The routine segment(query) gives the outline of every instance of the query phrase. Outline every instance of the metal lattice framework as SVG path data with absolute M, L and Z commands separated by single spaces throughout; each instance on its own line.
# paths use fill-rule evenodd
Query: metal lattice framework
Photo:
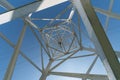
M 118 51 L 114 51 L 109 41 L 99 20 L 96 15 L 95 11 L 104 15 L 107 16 L 105 24 L 105 31 L 107 31 L 108 25 L 110 18 L 120 19 L 120 15 L 118 14 L 112 13 L 112 8 L 114 0 L 110 0 L 109 10 L 103 10 L 103 9 L 91 6 L 90 1 L 88 0 L 46 0 L 42 1 L 42 0 L 35 1 L 31 3 L 18 8 L 14 8 L 8 1 L 4 0 L 0 0 L 0 5 L 6 9 L 8 11 L 4 13 L 0 14 L 0 26 L 18 18 L 22 18 L 24 25 L 16 45 L 13 43 L 1 32 L 0 33 L 0 38 L 1 38 L 14 49 L 14 51 L 9 64 L 3 80 L 11 80 L 15 67 L 17 61 L 18 55 L 20 55 L 39 71 L 41 74 L 39 80 L 46 80 L 48 76 L 53 75 L 59 76 L 63 76 L 77 78 L 84 80 L 120 80 L 120 65 L 118 59 L 120 56 L 120 52 Z M 21 50 L 20 49 L 24 36 L 25 33 L 28 28 L 26 27 L 29 27 L 36 39 L 40 47 L 40 59 L 41 66 L 36 65 L 25 53 Z M 85 73 L 80 73 L 82 72 L 76 73 L 62 71 L 62 72 L 55 71 L 56 67 L 57 68 L 65 62 L 72 59 L 76 59 L 86 58 L 90 56 L 95 56 L 93 61 L 89 66 Z M 69 5 L 54 18 L 35 18 L 31 16 L 35 13 L 47 8 L 60 4 L 65 2 L 69 2 Z M 100 58 L 106 70 L 107 74 L 108 75 L 100 74 L 90 74 L 99 57 Z M 41 27 L 34 23 L 34 21 L 48 21 L 50 22 L 43 27 Z M 83 43 L 84 38 L 83 36 L 87 37 L 87 39 L 91 42 L 93 47 L 86 47 L 84 43 Z M 86 29 L 87 34 L 82 29 L 80 23 L 83 22 Z M 62 15 L 65 15 L 68 10 L 69 13 L 68 18 L 61 18 Z M 83 52 L 88 50 L 89 54 L 80 54 L 81 52 L 85 53 Z M 78 22 L 74 22 L 73 17 L 74 18 L 75 16 Z M 46 63 L 47 61 L 48 59 L 48 63 Z M 47 57 L 44 56 L 47 55 Z

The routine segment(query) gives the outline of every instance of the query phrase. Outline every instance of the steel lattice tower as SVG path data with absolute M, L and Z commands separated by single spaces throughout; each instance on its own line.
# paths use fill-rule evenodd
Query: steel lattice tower
M 40 72 L 39 80 L 49 80 L 48 77 L 52 75 L 70 77 L 77 78 L 83 80 L 120 80 L 120 64 L 118 59 L 120 56 L 120 52 L 118 51 L 113 50 L 113 48 L 107 36 L 107 31 L 109 26 L 109 22 L 110 18 L 118 19 L 119 20 L 120 19 L 120 15 L 112 12 L 112 11 L 114 0 L 110 0 L 109 7 L 108 11 L 101 8 L 95 7 L 91 4 L 90 0 L 41 0 L 33 1 L 33 2 L 17 8 L 12 5 L 9 1 L 4 0 L 0 0 L 0 6 L 7 10 L 7 12 L 0 14 L 0 26 L 17 19 L 22 19 L 23 24 L 24 23 L 22 31 L 20 31 L 20 35 L 16 44 L 14 43 L 1 32 L 0 33 L 0 38 L 2 39 L 10 46 L 14 49 L 13 53 L 6 70 L 3 80 L 10 80 L 14 79 L 12 77 L 14 72 L 18 57 L 20 55 L 27 61 L 36 69 Z M 23 44 L 24 39 L 28 29 L 29 29 L 36 40 L 36 42 L 39 46 L 39 51 L 40 66 L 39 66 L 20 49 Z M 86 63 L 86 61 L 84 64 L 89 64 L 85 71 L 83 72 L 69 72 L 63 71 L 62 68 L 60 72 L 55 69 L 59 67 L 65 62 L 70 60 L 74 62 L 75 59 L 84 59 L 82 58 L 88 59 L 88 62 L 91 56 L 93 57 L 92 61 Z M 59 13 L 56 13 L 55 17 L 51 18 L 50 18 L 46 16 L 45 18 L 35 17 L 36 13 L 38 14 L 43 10 L 60 4 L 64 4 L 67 3 L 66 7 Z M 98 59 L 100 59 L 106 71 L 106 74 L 91 74 L 91 72 L 96 63 Z M 97 13 L 99 13 L 105 16 L 106 16 L 105 25 L 104 27 L 97 16 Z M 38 21 L 49 21 L 43 26 L 41 26 L 41 23 Z M 77 64 L 78 64 L 82 62 L 78 62 Z M 67 15 L 67 18 L 64 16 Z M 84 67 L 84 65 L 80 66 Z M 29 78 L 29 75 L 25 75 L 28 76 Z M 73 65 L 76 66 L 78 65 Z

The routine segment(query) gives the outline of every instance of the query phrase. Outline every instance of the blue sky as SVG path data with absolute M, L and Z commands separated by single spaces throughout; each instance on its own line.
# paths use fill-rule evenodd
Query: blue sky
M 12 79 L 13 80 L 38 80 L 41 74 L 37 69 L 36 69 L 20 55 L 19 55 L 14 72 Z M 32 33 L 29 27 L 28 25 L 22 45 L 20 49 L 22 51 L 35 63 L 40 67 L 41 67 L 41 65 L 40 60 L 41 62 L 40 55 L 40 47 L 35 37 Z M 55 71 L 60 71 L 62 70 L 66 72 L 77 72 L 77 73 L 81 72 L 85 73 L 86 70 L 95 57 L 93 56 L 94 57 L 90 57 L 78 59 L 72 59 L 67 61 L 57 68 L 56 67 Z M 17 19 L 2 25 L 0 25 L 0 32 L 2 32 L 12 43 L 16 44 L 23 26 L 23 22 L 22 19 Z M 1 38 L 0 39 L 0 80 L 3 80 L 3 78 L 7 68 L 7 66 L 13 53 L 14 49 L 10 46 Z M 108 31 L 107 30 L 107 35 L 111 43 L 114 50 L 120 51 L 120 37 L 118 36 L 120 32 L 120 24 L 119 20 L 111 18 L 110 17 Z M 33 14 L 32 17 L 35 18 L 53 18 L 70 3 L 66 2 L 68 3 L 61 4 L 56 6 Z M 110 0 L 91 0 L 93 6 L 95 6 L 103 9 L 108 10 L 108 8 Z M 96 65 L 95 63 L 94 69 L 90 72 L 93 73 L 102 74 L 106 74 L 106 72 L 100 60 L 101 59 L 98 59 Z M 15 6 L 16 8 L 31 2 L 36 1 L 34 0 L 8 0 L 11 4 Z M 56 80 L 57 77 L 57 80 L 79 80 L 81 79 L 73 78 L 64 77 L 54 76 L 50 76 L 46 79 L 49 80 Z M 120 12 L 118 8 L 120 8 L 120 4 L 119 6 L 120 0 L 114 0 L 114 3 L 112 11 L 115 13 L 119 14 Z M 105 25 L 106 16 L 103 15 L 99 13 L 97 13 L 98 16 L 100 21 L 103 26 Z M 49 22 L 47 21 L 33 21 L 35 24 L 41 27 L 42 27 Z M 86 46 L 91 46 L 91 44 L 89 40 L 85 37 L 83 37 L 83 42 L 85 45 Z M 88 54 L 88 52 L 87 51 L 83 51 L 76 54 L 76 55 L 81 54 Z M 61 17 L 67 18 L 70 11 L 70 10 L 63 16 Z M 5 12 L 5 11 L 1 6 L 0 9 L 0 13 Z M 47 57 L 48 56 L 44 55 L 45 61 L 46 64 L 48 61 Z M 82 29 L 86 33 L 83 23 L 81 23 Z M 73 18 L 74 22 L 76 22 L 76 20 L 77 19 Z M 74 17 L 76 17 L 75 15 Z M 75 66 L 76 65 L 78 66 Z

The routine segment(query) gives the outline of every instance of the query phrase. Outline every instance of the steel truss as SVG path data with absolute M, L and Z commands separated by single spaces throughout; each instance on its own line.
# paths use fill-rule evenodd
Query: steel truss
M 102 27 L 100 22 L 95 13 L 95 11 L 105 15 L 107 16 L 105 27 L 106 32 L 107 30 L 108 24 L 110 17 L 117 19 L 120 19 L 120 15 L 111 12 L 112 7 L 114 0 L 110 1 L 109 11 L 106 11 L 102 9 L 91 6 L 90 1 L 86 0 L 70 0 L 70 4 L 54 18 L 53 19 L 47 18 L 34 18 L 30 17 L 35 14 L 34 13 L 50 7 L 53 6 L 57 5 L 64 2 L 67 2 L 68 0 L 55 0 L 57 1 L 49 0 L 43 0 L 45 1 L 39 0 L 34 2 L 18 8 L 14 8 L 10 3 L 5 0 L 1 0 L 0 2 L 1 6 L 8 10 L 9 11 L 2 14 L 0 14 L 0 23 L 1 25 L 16 19 L 18 18 L 22 18 L 23 20 L 24 26 L 22 30 L 19 38 L 17 44 L 12 43 L 1 31 L 0 34 L 0 38 L 1 38 L 14 49 L 14 53 L 13 54 L 6 72 L 4 78 L 4 80 L 11 80 L 15 67 L 16 62 L 18 57 L 18 55 L 20 55 L 33 66 L 42 74 L 39 79 L 40 80 L 46 80 L 49 75 L 53 75 L 70 77 L 79 78 L 83 80 L 120 80 L 120 65 L 118 59 L 120 56 L 120 52 L 118 51 L 114 51 L 110 44 L 105 32 L 104 33 L 103 27 Z M 37 66 L 32 60 L 23 53 L 20 49 L 24 35 L 26 31 L 26 27 L 29 27 L 33 34 L 37 40 L 40 47 L 40 53 L 41 63 L 42 67 Z M 95 58 L 85 73 L 80 73 L 60 72 L 54 71 L 55 69 L 61 65 L 66 61 L 71 59 L 82 58 L 88 57 L 89 56 L 95 56 Z M 91 71 L 96 63 L 96 62 L 98 58 L 100 58 L 107 72 L 107 75 L 95 74 L 90 74 Z M 41 20 L 45 20 L 50 21 L 47 25 L 41 28 L 34 23 L 33 24 L 33 20 L 37 21 Z M 90 40 L 93 44 L 95 48 L 91 47 L 86 47 L 83 42 L 83 39 L 82 34 Z M 89 36 L 86 36 L 82 30 L 79 22 L 83 22 L 87 31 Z M 68 10 L 71 10 L 67 19 L 62 18 L 62 20 L 60 17 L 65 14 Z M 90 54 L 82 55 L 74 55 L 76 54 L 83 51 L 89 51 Z M 45 59 L 44 57 L 45 53 L 48 57 L 49 62 L 48 63 L 46 67 L 45 65 Z M 76 13 L 77 15 L 77 19 L 78 23 L 74 23 L 72 19 Z M 59 61 L 58 63 L 54 65 L 55 61 L 56 62 Z M 46 6 L 46 3 L 50 3 L 48 4 Z M 58 22 L 56 24 L 56 21 L 60 21 Z M 38 33 L 40 34 L 38 36 L 37 32 Z

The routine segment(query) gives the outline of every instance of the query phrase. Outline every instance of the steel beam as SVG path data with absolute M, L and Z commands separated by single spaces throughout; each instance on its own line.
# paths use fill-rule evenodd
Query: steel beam
M 77 50 L 72 53 L 70 53 L 72 54 L 68 56 L 63 60 L 54 66 L 52 67 L 50 71 L 52 71 L 53 70 L 66 61 L 75 54 L 81 49 L 79 49 Z
M 23 58 L 29 62 L 31 64 L 38 70 L 41 72 L 43 71 L 31 60 L 30 61 L 30 57 L 29 59 L 20 49 L 19 52 Z M 15 45 L 6 37 L 0 32 L 0 37 L 13 48 L 15 48 Z
M 37 69 L 41 72 L 43 71 L 32 61 L 21 51 L 19 51 L 19 52 L 24 59 L 25 59 L 30 63 Z M 9 2 L 5 0 L 1 0 L 0 3 L 2 5 L 4 5 L 2 6 L 8 10 L 14 9 L 14 8 Z M 11 47 L 15 48 L 15 45 L 8 39 L 1 33 L 0 32 L 0 37 L 6 41 Z
M 98 58 L 98 55 L 97 55 L 88 69 L 86 73 L 86 76 L 88 73 L 89 75 L 94 66 Z M 85 78 L 81 79 L 84 80 L 88 80 Z
M 30 13 L 37 12 L 44 9 L 57 5 L 67 1 L 68 0 L 47 0 L 41 1 L 43 0 L 40 0 L 33 2 L 29 4 L 23 6 L 9 11 L 0 15 L 0 25 L 8 22 L 12 20 L 26 16 L 30 14 Z M 1 5 L 3 6 L 7 8 L 5 5 Z
M 95 9 L 94 7 L 95 11 L 105 15 L 106 16 L 110 16 L 108 17 L 114 18 L 120 20 L 120 14 L 115 13 L 108 11 L 98 8 L 95 7 Z
M 73 7 L 69 15 L 68 20 L 68 21 L 72 20 L 73 16 L 75 12 L 75 8 Z
M 109 22 L 110 18 L 108 14 L 105 22 L 105 31 L 107 31 L 109 24 Z M 110 0 L 109 9 L 109 10 L 107 11 L 112 12 L 112 8 L 114 3 L 114 0 Z
M 40 36 L 41 36 L 40 30 L 38 28 L 35 24 L 31 22 L 33 25 L 33 26 L 31 25 L 30 24 L 30 28 L 33 34 L 36 38 L 38 42 L 40 45 L 40 47 L 41 45 L 50 59 L 51 59 L 51 56 L 47 48 L 46 49 L 46 45 L 42 44 L 45 42 L 41 40 L 36 33 L 32 27 L 35 27 L 39 30 Z M 36 26 L 34 26 L 34 25 L 35 25 Z
M 48 64 L 47 65 L 40 78 L 38 79 L 41 80 L 46 80 L 47 77 L 51 66 L 54 61 L 55 60 L 50 59 Z
M 58 21 L 66 21 L 68 19 L 54 19 L 50 18 L 52 19 L 46 18 L 33 18 L 30 20 L 38 20 L 47 21 L 51 21 L 53 20 Z
M 97 51 L 93 48 L 83 47 L 83 51 L 84 50 L 92 52 L 96 52 Z M 116 54 L 119 59 L 120 57 L 120 51 L 115 51 Z
M 114 51 L 103 29 L 102 26 L 99 21 L 96 14 L 95 13 L 94 9 L 92 7 L 89 2 L 82 0 L 71 0 L 74 6 L 75 6 L 79 13 L 81 17 L 86 28 L 88 33 L 94 44 L 97 52 L 104 65 L 106 70 L 107 70 L 109 80 L 120 80 L 120 66 L 117 56 L 116 56 Z
M 9 9 L 10 10 L 15 8 L 13 6 L 9 4 L 9 2 L 5 0 L 0 0 L 0 5 L 4 8 Z
M 50 72 L 49 76 L 50 75 L 54 75 L 61 76 L 70 77 L 79 78 L 83 78 L 95 80 L 109 80 L 107 77 L 107 75 L 103 75 L 91 74 L 85 74 L 75 73 L 61 72 Z
M 4 80 L 11 80 L 12 76 L 15 66 L 17 59 L 17 58 L 19 54 L 19 49 L 21 45 L 23 39 L 26 29 L 27 25 L 26 27 L 26 24 L 25 24 L 22 30 L 19 38 L 16 46 L 15 47 L 14 52 L 10 61 L 8 68 L 4 77 Z

